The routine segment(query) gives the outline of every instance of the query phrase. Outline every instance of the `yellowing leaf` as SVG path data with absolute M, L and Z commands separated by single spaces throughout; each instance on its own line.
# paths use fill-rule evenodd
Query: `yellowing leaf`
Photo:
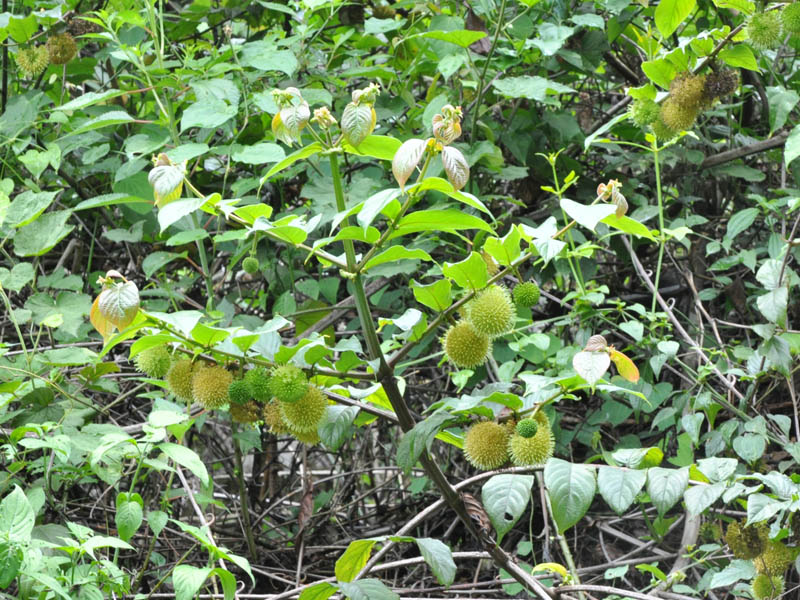
M 640 376 L 638 369 L 631 359 L 624 354 L 614 349 L 611 349 L 609 354 L 611 359 L 615 364 L 620 375 L 627 380 L 634 383 L 638 381 Z
M 556 563 L 549 562 L 547 563 L 541 563 L 537 565 L 532 569 L 532 573 L 543 571 L 548 571 L 556 573 L 562 577 L 565 581 L 569 576 L 567 569 L 563 565 Z
M 90 321 L 97 331 L 103 336 L 104 340 L 107 340 L 113 332 L 115 326 L 100 312 L 99 305 L 100 295 L 94 301 L 90 310 Z

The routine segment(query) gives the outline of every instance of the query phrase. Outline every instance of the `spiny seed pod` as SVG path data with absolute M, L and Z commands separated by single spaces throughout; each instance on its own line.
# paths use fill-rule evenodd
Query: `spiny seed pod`
M 248 371 L 244 376 L 244 380 L 250 388 L 250 392 L 255 400 L 262 403 L 268 402 L 272 397 L 272 393 L 270 387 L 271 378 L 267 369 L 263 367 L 258 367 Z
M 739 76 L 737 71 L 732 69 L 721 69 L 711 73 L 706 77 L 705 84 L 705 94 L 707 98 L 712 99 L 721 98 L 727 96 L 732 93 L 738 88 L 739 82 Z
M 323 416 L 328 403 L 326 398 L 320 389 L 312 385 L 307 385 L 305 394 L 297 401 L 292 403 L 280 402 L 280 407 L 281 415 L 284 421 L 289 427 L 291 431 L 308 432 L 316 429 Z
M 491 337 L 495 337 L 506 333 L 512 329 L 516 316 L 516 310 L 508 292 L 505 288 L 494 285 L 482 291 L 469 305 L 469 321 L 477 332 Z
M 765 548 L 768 537 L 768 528 L 765 523 L 758 523 L 748 526 L 736 521 L 729 523 L 725 537 L 725 541 L 735 557 L 746 560 L 753 559 L 760 555 Z
M 706 99 L 704 92 L 706 75 L 696 75 L 686 72 L 676 76 L 670 83 L 670 94 L 669 98 L 683 108 L 689 111 L 697 112 L 704 106 Z
M 631 118 L 637 126 L 643 128 L 652 123 L 658 118 L 660 109 L 659 105 L 653 99 L 636 99 L 633 102 L 629 111 Z
M 517 434 L 512 435 L 508 443 L 508 451 L 514 464 L 518 466 L 539 466 L 545 464 L 553 454 L 554 446 L 554 440 L 548 417 L 540 410 L 533 417 L 538 427 L 534 435 L 527 438 Z
M 396 13 L 395 9 L 390 6 L 386 5 L 379 5 L 377 4 L 373 6 L 372 11 L 373 17 L 377 19 L 393 19 Z
M 19 68 L 28 78 L 33 78 L 38 76 L 49 65 L 49 54 L 45 46 L 38 46 L 37 47 L 22 49 L 17 52 L 15 56 L 16 61 Z
M 278 401 L 274 400 L 264 405 L 263 410 L 262 417 L 265 423 L 269 428 L 270 432 L 277 435 L 289 433 L 289 428 L 281 416 L 280 405 Z
M 699 537 L 706 542 L 717 542 L 722 539 L 723 535 L 721 527 L 717 522 L 707 521 L 701 524 L 699 532 Z
M 253 396 L 250 387 L 246 381 L 242 379 L 232 381 L 228 389 L 228 397 L 230 405 L 244 405 L 250 402 L 253 398 Z
M 315 445 L 320 442 L 320 438 L 317 429 L 306 431 L 301 431 L 295 430 L 290 428 L 289 433 L 293 436 L 299 441 L 307 445 Z
M 781 575 L 771 576 L 764 574 L 758 574 L 751 583 L 751 587 L 753 595 L 756 600 L 771 600 L 779 597 L 784 592 L 784 579 Z
M 483 470 L 492 470 L 498 468 L 507 462 L 508 458 L 507 448 L 508 438 L 508 431 L 504 426 L 492 421 L 485 421 L 473 425 L 467 432 L 464 438 L 463 449 L 465 457 L 470 464 L 476 468 Z
M 62 65 L 70 61 L 77 54 L 77 46 L 73 37 L 68 33 L 52 34 L 48 39 L 46 45 L 49 55 L 51 64 Z
M 763 552 L 753 560 L 757 572 L 771 576 L 782 575 L 791 564 L 793 560 L 793 553 L 785 544 L 779 541 L 769 540 Z
M 197 366 L 190 359 L 182 359 L 174 363 L 166 375 L 166 380 L 172 393 L 181 400 L 190 401 L 193 399 L 192 386 L 192 378 Z
M 157 378 L 161 378 L 165 376 L 170 369 L 172 360 L 166 345 L 159 345 L 144 350 L 136 355 L 134 359 L 137 369 L 150 377 Z
M 515 433 L 519 435 L 524 438 L 530 438 L 534 436 L 537 432 L 539 427 L 535 419 L 531 418 L 525 418 L 520 421 L 516 426 Z
M 262 414 L 261 405 L 260 405 L 254 401 L 250 401 L 243 404 L 239 404 L 231 403 L 229 409 L 232 418 L 235 422 L 244 424 L 257 422 L 262 419 Z
M 658 140 L 665 141 L 669 141 L 680 133 L 666 125 L 659 114 L 659 118 L 651 124 L 651 129 Z
M 538 304 L 540 297 L 540 290 L 538 285 L 533 280 L 516 285 L 513 291 L 514 302 L 518 306 L 529 308 Z
M 662 105 L 660 113 L 660 120 L 670 129 L 674 131 L 680 131 L 688 129 L 694 124 L 697 114 L 697 109 L 684 106 L 680 104 L 672 98 L 668 98 Z
M 795 2 L 786 6 L 785 6 L 781 12 L 781 16 L 783 27 L 785 32 L 793 36 L 800 34 L 800 2 Z
M 756 13 L 752 15 L 747 25 L 746 30 L 750 39 L 750 44 L 757 49 L 770 49 L 779 46 L 781 42 L 783 22 L 779 12 L 774 10 L 766 12 Z
M 242 262 L 242 269 L 247 273 L 252 275 L 258 273 L 260 268 L 259 262 L 257 258 L 253 256 L 247 256 Z
M 198 370 L 194 375 L 192 379 L 192 393 L 195 400 L 206 408 L 211 409 L 219 408 L 228 402 L 228 390 L 233 378 L 232 374 L 228 370 L 221 366 L 209 366 Z
M 448 329 L 442 341 L 446 355 L 455 366 L 461 368 L 474 368 L 484 364 L 491 350 L 491 342 L 488 336 L 477 332 L 468 321 L 460 321 Z
M 293 365 L 283 365 L 273 370 L 270 385 L 270 389 L 273 395 L 279 400 L 284 403 L 293 403 L 299 401 L 306 393 L 308 386 L 308 380 L 302 370 Z

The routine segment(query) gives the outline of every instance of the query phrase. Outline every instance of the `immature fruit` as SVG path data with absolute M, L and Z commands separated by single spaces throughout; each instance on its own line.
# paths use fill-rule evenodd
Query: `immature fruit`
M 689 129 L 694 123 L 698 112 L 696 108 L 686 107 L 680 104 L 672 98 L 668 98 L 662 105 L 660 113 L 660 119 L 670 130 L 679 131 Z
M 753 559 L 760 555 L 766 546 L 768 538 L 768 528 L 765 523 L 757 523 L 750 526 L 746 526 L 742 523 L 735 521 L 729 524 L 725 536 L 725 541 L 735 557 L 746 560 Z
M 463 445 L 464 455 L 468 462 L 476 468 L 483 470 L 492 470 L 498 468 L 507 462 L 508 458 L 507 446 L 508 440 L 508 431 L 504 426 L 492 421 L 483 421 L 472 426 L 465 435 Z
M 232 381 L 228 389 L 228 397 L 231 407 L 238 405 L 242 406 L 250 402 L 253 398 L 250 387 L 245 380 L 241 379 Z
M 768 49 L 780 46 L 783 22 L 779 12 L 774 11 L 763 12 L 752 15 L 746 29 L 750 39 L 750 44 L 757 49 Z
M 541 466 L 553 455 L 554 441 L 548 417 L 540 410 L 533 418 L 537 426 L 535 433 L 530 437 L 524 437 L 518 433 L 512 435 L 508 443 L 508 451 L 514 464 L 518 466 Z
M 660 109 L 659 105 L 653 99 L 635 99 L 629 111 L 632 119 L 636 125 L 643 128 L 652 123 L 658 118 Z
M 49 55 L 46 47 L 42 46 L 38 46 L 32 48 L 22 49 L 17 52 L 15 56 L 16 61 L 19 68 L 28 78 L 33 78 L 42 73 L 49 63 Z
M 667 141 L 675 137 L 679 132 L 667 126 L 659 114 L 659 118 L 651 124 L 651 129 L 658 140 Z
M 268 402 L 272 397 L 272 393 L 270 389 L 270 382 L 271 378 L 267 369 L 263 367 L 258 367 L 248 371 L 244 376 L 244 380 L 249 387 L 251 395 L 256 401 L 264 403 Z
M 490 337 L 494 337 L 504 334 L 511 330 L 514 324 L 516 313 L 513 303 L 507 290 L 499 286 L 492 286 L 482 291 L 469 305 L 469 320 L 476 331 Z
M 732 93 L 738 88 L 739 82 L 739 76 L 737 71 L 732 69 L 721 69 L 711 73 L 706 77 L 705 84 L 705 94 L 707 98 L 712 99 L 724 97 Z
M 252 275 L 258 273 L 260 268 L 259 262 L 257 258 L 253 256 L 247 256 L 242 262 L 242 267 L 245 272 Z
M 315 386 L 311 385 L 306 385 L 307 391 L 298 401 L 292 403 L 280 402 L 280 409 L 282 418 L 292 432 L 308 432 L 316 429 L 324 414 L 327 405 L 327 401 L 321 390 Z
M 795 2 L 784 7 L 781 13 L 782 24 L 785 32 L 793 36 L 800 34 L 800 2 Z
M 77 54 L 77 46 L 73 37 L 68 33 L 52 34 L 48 39 L 46 45 L 50 58 L 50 63 L 58 65 L 66 64 Z
M 197 366 L 190 359 L 183 359 L 174 363 L 166 375 L 166 380 L 172 393 L 181 400 L 190 401 L 193 399 L 192 385 L 192 378 Z
M 165 376 L 170 369 L 172 360 L 166 345 L 159 345 L 147 349 L 137 354 L 134 359 L 137 369 L 150 377 L 157 378 L 161 378 Z
M 270 382 L 270 389 L 273 395 L 279 400 L 284 403 L 295 403 L 305 396 L 308 386 L 308 382 L 306 376 L 301 369 L 293 365 L 283 365 L 273 370 Z
M 524 438 L 530 438 L 534 436 L 537 432 L 539 427 L 538 426 L 536 419 L 530 418 L 525 418 L 520 421 L 516 426 L 515 433 L 520 436 Z
M 517 306 L 526 307 L 532 307 L 539 303 L 540 295 L 540 290 L 537 284 L 533 280 L 516 285 L 513 291 L 514 302 Z
M 262 417 L 261 405 L 260 405 L 254 401 L 249 401 L 249 402 L 242 404 L 231 403 L 229 409 L 232 418 L 235 422 L 244 424 L 253 423 L 260 420 Z
M 779 597 L 784 592 L 784 581 L 783 577 L 779 575 L 775 576 L 771 576 L 764 574 L 758 574 L 753 580 L 751 584 L 753 595 L 756 600 L 768 600 Z
M 488 336 L 478 333 L 468 321 L 460 321 L 448 329 L 443 339 L 443 346 L 450 361 L 459 368 L 472 368 L 482 365 L 490 354 L 491 342 Z
M 288 433 L 290 431 L 287 425 L 281 416 L 280 405 L 278 401 L 274 400 L 267 403 L 263 408 L 262 417 L 265 423 L 269 428 L 270 432 L 277 435 Z
M 791 564 L 793 560 L 793 553 L 785 544 L 779 541 L 769 540 L 763 552 L 753 560 L 757 572 L 771 576 L 782 575 Z
M 320 438 L 317 429 L 315 429 L 308 431 L 301 431 L 290 429 L 289 433 L 293 436 L 299 441 L 305 444 L 310 445 L 315 445 L 320 442 Z
M 707 521 L 700 526 L 699 535 L 700 539 L 706 542 L 717 542 L 722 539 L 723 536 L 721 527 L 717 522 Z
M 195 400 L 206 408 L 211 409 L 219 408 L 228 402 L 228 390 L 233 378 L 232 374 L 222 366 L 209 366 L 198 370 L 194 375 L 192 379 L 192 393 Z
M 675 77 L 670 84 L 670 100 L 676 102 L 679 106 L 688 111 L 698 112 L 706 103 L 705 86 L 706 76 L 694 75 L 688 72 L 684 72 Z

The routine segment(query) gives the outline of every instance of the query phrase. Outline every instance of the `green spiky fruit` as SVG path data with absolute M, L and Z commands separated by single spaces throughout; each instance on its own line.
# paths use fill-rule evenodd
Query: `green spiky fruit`
M 300 399 L 292 403 L 280 402 L 280 409 L 282 418 L 291 431 L 305 432 L 316 430 L 317 426 L 323 417 L 327 404 L 327 399 L 321 390 L 315 386 L 311 385 L 306 385 L 306 392 Z
M 717 542 L 722 539 L 723 535 L 721 527 L 718 523 L 710 521 L 705 521 L 701 526 L 699 530 L 699 538 L 706 542 Z
M 660 119 L 670 130 L 679 131 L 689 129 L 694 123 L 698 113 L 697 109 L 684 106 L 680 104 L 672 98 L 668 98 L 661 106 Z
M 228 370 L 221 366 L 216 365 L 199 369 L 194 375 L 192 379 L 192 393 L 195 400 L 200 404 L 209 409 L 219 408 L 228 402 L 228 390 L 233 379 L 232 375 Z
M 265 423 L 269 428 L 270 432 L 277 435 L 289 433 L 289 428 L 281 416 L 280 405 L 277 400 L 272 400 L 263 406 L 263 412 L 262 417 Z
M 781 12 L 781 16 L 783 27 L 785 32 L 793 36 L 800 34 L 800 2 L 795 2 L 784 7 Z
M 768 540 L 768 528 L 765 523 L 758 523 L 748 526 L 736 521 L 729 523 L 725 536 L 725 541 L 735 557 L 746 560 L 753 559 L 760 555 L 765 548 Z
M 273 396 L 284 403 L 293 403 L 298 401 L 305 396 L 308 386 L 308 381 L 304 371 L 293 365 L 283 365 L 273 370 L 270 382 L 270 390 Z
M 666 125 L 659 114 L 659 118 L 651 124 L 651 129 L 658 140 L 663 141 L 668 141 L 677 136 L 679 132 Z
M 197 367 L 190 359 L 183 359 L 173 363 L 165 378 L 173 394 L 180 399 L 186 401 L 191 401 L 193 398 L 192 385 L 192 379 Z
M 264 367 L 257 367 L 248 371 L 244 376 L 244 380 L 250 388 L 250 392 L 255 400 L 259 402 L 266 403 L 272 398 L 272 394 L 270 386 L 271 378 L 268 370 Z
M 494 285 L 480 292 L 470 303 L 468 319 L 476 331 L 492 338 L 506 333 L 512 329 L 516 315 L 515 309 L 509 293 L 505 288 Z
M 485 470 L 492 470 L 500 467 L 508 461 L 507 447 L 508 439 L 508 431 L 506 427 L 493 421 L 484 421 L 472 425 L 465 435 L 463 445 L 464 456 L 471 465 L 478 469 Z
M 228 390 L 228 399 L 231 406 L 238 405 L 242 406 L 250 402 L 253 398 L 250 387 L 246 381 L 242 379 L 231 381 Z
M 445 351 L 449 359 L 458 368 L 474 368 L 483 364 L 490 353 L 491 347 L 491 342 L 488 336 L 477 332 L 468 321 L 460 321 L 448 329 L 442 340 Z
M 784 590 L 784 579 L 781 575 L 771 576 L 764 574 L 758 574 L 751 583 L 751 587 L 753 595 L 756 600 L 769 600 L 780 597 Z
M 643 128 L 652 123 L 658 118 L 660 109 L 659 105 L 653 99 L 636 99 L 633 102 L 629 111 L 631 118 L 637 126 Z
M 739 85 L 739 75 L 737 71 L 733 69 L 721 69 L 711 73 L 706 77 L 705 84 L 705 93 L 706 97 L 712 99 L 721 98 L 729 95 L 735 91 Z
M 134 359 L 137 369 L 150 377 L 157 378 L 161 378 L 165 376 L 170 369 L 172 359 L 166 345 L 159 345 L 144 350 L 136 355 Z
M 233 421 L 244 424 L 258 422 L 262 417 L 261 405 L 256 402 L 251 400 L 243 404 L 239 404 L 231 403 L 229 409 Z
M 32 78 L 36 77 L 43 72 L 50 62 L 47 48 L 43 46 L 37 46 L 37 47 L 22 49 L 17 52 L 15 56 L 16 61 L 19 68 L 28 78 Z
M 785 544 L 779 541 L 768 540 L 762 553 L 756 557 L 753 561 L 757 571 L 760 573 L 772 576 L 782 575 L 791 564 L 793 560 L 793 553 Z
M 539 466 L 545 464 L 553 454 L 554 446 L 554 440 L 548 417 L 540 410 L 533 417 L 537 425 L 537 429 L 534 435 L 526 438 L 517 433 L 511 436 L 508 443 L 508 451 L 514 464 L 518 466 Z
M 774 10 L 766 12 L 756 13 L 752 15 L 747 25 L 746 30 L 750 39 L 750 44 L 757 49 L 770 49 L 779 46 L 781 42 L 782 34 L 783 21 L 779 12 Z
M 260 269 L 260 264 L 257 258 L 253 256 L 247 256 L 242 262 L 242 269 L 247 273 L 252 275 L 258 273 Z
M 538 429 L 538 425 L 535 419 L 529 418 L 525 418 L 520 421 L 516 426 L 515 433 L 519 435 L 524 438 L 531 438 L 536 434 Z
M 513 292 L 514 301 L 516 305 L 528 308 L 538 304 L 540 297 L 540 290 L 537 284 L 533 280 L 516 285 Z
M 68 33 L 53 34 L 47 39 L 46 47 L 52 64 L 59 65 L 67 64 L 77 53 L 77 46 L 73 37 Z
M 696 75 L 686 72 L 684 72 L 675 77 L 670 84 L 670 94 L 669 99 L 676 103 L 683 109 L 697 113 L 706 103 L 705 87 L 706 75 Z
M 290 428 L 289 433 L 299 441 L 307 445 L 315 445 L 320 442 L 320 437 L 318 433 L 317 428 L 309 431 L 301 431 L 295 430 Z

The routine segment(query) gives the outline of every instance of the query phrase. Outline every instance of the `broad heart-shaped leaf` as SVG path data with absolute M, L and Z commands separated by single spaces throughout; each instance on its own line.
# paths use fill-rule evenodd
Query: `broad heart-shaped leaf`
M 784 321 L 787 312 L 788 302 L 788 289 L 785 287 L 769 290 L 767 293 L 757 297 L 756 302 L 758 309 L 767 320 L 773 323 L 780 323 Z
M 581 204 L 573 201 L 567 198 L 562 198 L 560 204 L 562 209 L 573 219 L 579 224 L 594 232 L 597 224 L 605 218 L 615 213 L 616 207 L 610 204 L 601 204 L 590 206 Z
M 449 586 L 453 583 L 456 572 L 456 566 L 453 560 L 451 549 L 445 544 L 437 539 L 429 538 L 416 538 L 416 542 L 425 561 L 431 568 L 439 583 L 444 586 Z
M 484 244 L 484 250 L 501 265 L 505 266 L 509 265 L 520 256 L 521 252 L 520 246 L 521 236 L 517 227 L 512 227 L 506 235 L 502 238 L 492 237 L 488 238 Z
M 379 579 L 364 579 L 349 583 L 340 583 L 339 588 L 349 600 L 400 600 L 400 596 L 387 587 Z
M 655 237 L 647 227 L 641 223 L 627 216 L 618 217 L 615 213 L 601 219 L 602 223 L 626 233 L 640 237 L 646 238 L 652 241 L 656 241 Z
M 417 167 L 427 147 L 427 140 L 412 138 L 403 143 L 395 154 L 392 160 L 392 171 L 401 189 L 403 189 L 406 183 Z
M 339 582 L 351 582 L 355 577 L 366 564 L 373 548 L 377 540 L 373 539 L 363 539 L 351 542 L 345 551 L 335 564 L 335 573 L 336 577 Z
M 173 569 L 172 577 L 176 600 L 192 600 L 196 595 L 207 578 L 211 573 L 213 569 L 208 567 L 200 568 L 188 565 L 179 565 Z
M 335 452 L 344 441 L 351 430 L 352 424 L 360 409 L 358 407 L 350 406 L 331 405 L 326 408 L 322 421 L 318 426 L 318 433 L 324 445 L 330 450 Z
M 547 488 L 553 514 L 559 533 L 563 532 L 578 522 L 584 515 L 588 509 L 594 497 L 596 490 L 595 470 L 587 465 L 575 464 L 552 457 L 545 466 L 544 473 L 545 486 Z
M 726 487 L 726 483 L 716 483 L 711 485 L 698 485 L 688 488 L 684 494 L 684 498 L 687 510 L 689 514 L 695 516 L 699 515 L 713 504 L 717 500 L 720 498 L 725 491 Z
M 0 501 L 0 538 L 12 542 L 29 543 L 35 522 L 35 515 L 28 499 L 20 487 L 15 485 L 14 489 Z
M 609 351 L 609 357 L 615 364 L 620 375 L 626 380 L 634 383 L 638 381 L 640 376 L 638 369 L 631 359 L 621 352 L 614 349 Z
M 119 536 L 123 540 L 128 542 L 140 527 L 143 520 L 143 502 L 141 496 L 137 493 L 127 494 L 129 493 L 121 492 L 117 495 L 116 504 L 115 523 L 117 527 Z
M 442 312 L 452 304 L 452 287 L 449 279 L 441 279 L 431 284 L 425 285 L 420 284 L 413 280 L 409 283 L 414 295 L 415 299 L 422 304 L 438 312 Z
M 479 290 L 486 286 L 489 278 L 487 264 L 477 252 L 472 251 L 466 259 L 456 263 L 444 263 L 442 271 L 445 276 L 452 280 L 463 289 Z
M 209 476 L 206 467 L 198 455 L 192 449 L 178 444 L 167 442 L 163 442 L 157 447 L 171 459 L 178 464 L 188 469 L 206 486 L 209 484 Z
M 190 214 L 201 208 L 206 202 L 207 198 L 185 198 L 183 199 L 175 200 L 159 209 L 158 214 L 158 219 L 160 227 L 160 231 L 163 232 L 171 225 Z
M 572 364 L 578 374 L 588 383 L 593 386 L 606 372 L 611 363 L 611 359 L 608 352 L 594 352 L 580 351 L 573 356 Z
M 669 469 L 654 467 L 647 470 L 647 492 L 652 502 L 657 508 L 659 515 L 665 514 L 682 496 L 688 485 L 689 479 L 689 472 L 688 468 L 675 469 Z
M 747 497 L 747 525 L 750 525 L 767 520 L 792 503 L 789 500 L 782 502 L 764 494 L 758 493 L 754 493 Z
M 328 582 L 321 582 L 305 589 L 301 593 L 298 600 L 327 600 L 331 596 L 338 591 L 338 587 Z
M 643 471 L 605 466 L 599 468 L 597 478 L 599 492 L 610 508 L 620 515 L 628 509 L 644 486 L 647 479 L 647 473 Z
M 441 156 L 444 169 L 448 179 L 455 189 L 459 190 L 465 186 L 468 181 L 470 172 L 468 163 L 460 150 L 451 146 L 445 146 L 442 150 Z
M 103 290 L 98 297 L 97 305 L 101 314 L 118 329 L 123 330 L 131 324 L 139 309 L 139 295 L 137 285 L 132 281 L 114 283 L 111 287 Z
M 154 167 L 148 175 L 148 181 L 153 186 L 154 196 L 156 202 L 156 206 L 160 208 L 180 197 L 185 173 L 185 165 L 163 165 Z
M 696 5 L 696 0 L 662 0 L 657 6 L 655 12 L 655 23 L 664 38 L 668 38 L 678 27 L 685 18 L 687 18 Z
M 482 487 L 482 501 L 485 509 L 497 533 L 499 544 L 503 537 L 514 525 L 524 512 L 530 499 L 531 491 L 534 481 L 533 476 L 512 474 L 499 474 L 490 478 Z
M 744 460 L 751 464 L 760 459 L 766 449 L 766 438 L 761 435 L 746 433 L 735 438 L 732 444 L 734 451 Z
M 371 134 L 374 129 L 377 117 L 373 107 L 367 104 L 355 104 L 351 102 L 346 107 L 342 115 L 341 124 L 341 130 L 346 140 L 356 149 L 364 139 Z

